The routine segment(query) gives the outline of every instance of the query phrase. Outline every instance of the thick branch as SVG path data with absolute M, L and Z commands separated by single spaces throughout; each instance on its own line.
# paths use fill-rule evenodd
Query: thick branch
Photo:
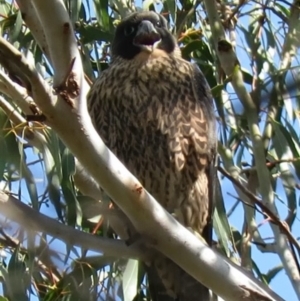
M 43 232 L 56 238 L 60 239 L 67 244 L 81 247 L 87 250 L 92 250 L 111 256 L 127 258 L 136 258 L 138 259 L 143 258 L 142 253 L 138 250 L 132 247 L 128 247 L 124 241 L 99 237 L 80 231 L 60 223 L 40 213 L 21 202 L 12 196 L 0 190 L 0 210 L 3 215 L 21 225 L 25 230 L 32 231 L 39 233 Z
M 42 0 L 31 0 L 37 14 L 45 35 L 47 44 L 55 74 L 54 79 L 54 87 L 56 87 L 63 83 L 70 70 L 71 62 L 76 56 L 78 59 L 78 50 L 74 32 L 67 12 L 63 1 L 59 0 L 46 1 Z M 53 18 L 55 15 L 55 23 Z M 76 63 L 80 64 L 80 60 Z
M 51 60 L 45 34 L 42 25 L 31 1 L 25 0 L 16 0 L 20 9 L 22 13 L 22 17 L 34 37 L 35 40 L 38 44 L 40 48 L 46 56 L 49 61 L 51 62 Z
M 23 87 L 16 83 L 11 80 L 8 75 L 3 72 L 3 70 L 0 70 L 0 91 L 14 100 L 18 107 L 20 107 L 24 114 L 32 114 L 33 112 L 31 108 L 31 106 L 36 107 L 32 99 L 28 94 L 27 90 Z

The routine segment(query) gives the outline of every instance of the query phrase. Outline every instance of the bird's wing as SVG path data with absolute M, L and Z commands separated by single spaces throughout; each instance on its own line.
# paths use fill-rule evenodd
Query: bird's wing
M 213 212 L 215 204 L 216 191 L 217 171 L 217 145 L 216 122 L 213 104 L 213 99 L 210 90 L 210 88 L 202 72 L 196 64 L 191 64 L 192 71 L 194 75 L 193 80 L 193 86 L 195 98 L 201 103 L 201 108 L 205 117 L 206 126 L 208 132 L 206 136 L 207 142 L 207 150 L 209 153 L 207 174 L 208 176 L 209 204 L 208 209 L 208 218 L 207 225 L 204 229 L 202 234 L 210 245 L 212 241 L 212 224 Z
M 216 150 L 217 139 L 216 134 L 216 127 L 214 110 L 213 103 L 213 99 L 210 90 L 210 88 L 203 74 L 199 68 L 196 64 L 191 64 L 191 68 L 194 75 L 193 78 L 193 86 L 195 98 L 201 103 L 201 107 L 208 127 L 208 131 L 207 135 L 208 139 L 207 144 L 208 142 L 208 148 L 214 153 Z

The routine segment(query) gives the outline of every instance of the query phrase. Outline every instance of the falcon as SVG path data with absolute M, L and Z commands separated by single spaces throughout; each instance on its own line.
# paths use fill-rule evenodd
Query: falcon
M 215 174 L 214 161 L 216 154 L 216 125 L 212 98 L 209 87 L 203 74 L 197 66 L 183 59 L 175 38 L 168 29 L 166 18 L 154 12 L 138 12 L 125 17 L 117 26 L 111 46 L 111 65 L 102 72 L 92 87 L 88 97 L 88 110 L 96 130 L 110 149 L 165 209 L 181 223 L 192 231 L 201 235 L 209 244 L 211 240 L 211 221 L 213 190 Z M 209 300 L 208 289 L 196 281 L 173 262 L 159 253 L 147 269 L 149 285 L 152 300 L 203 301 Z

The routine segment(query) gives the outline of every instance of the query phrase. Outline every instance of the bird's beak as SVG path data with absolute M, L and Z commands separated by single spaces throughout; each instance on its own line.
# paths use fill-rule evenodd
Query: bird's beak
M 133 42 L 134 44 L 135 45 L 149 52 L 152 52 L 157 46 L 161 40 L 161 37 L 151 22 L 147 20 L 144 20 L 139 24 L 138 29 Z

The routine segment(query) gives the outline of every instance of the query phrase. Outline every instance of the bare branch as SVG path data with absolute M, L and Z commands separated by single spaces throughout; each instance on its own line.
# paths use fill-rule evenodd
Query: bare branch
M 51 63 L 51 59 L 44 31 L 41 23 L 37 13 L 33 6 L 31 1 L 25 0 L 16 0 L 17 3 L 22 13 L 22 17 L 24 21 L 30 30 L 30 31 L 34 37 L 35 40 L 38 44 L 40 48 L 46 56 Z
M 25 114 L 31 114 L 33 113 L 31 108 L 32 106 L 36 107 L 36 106 L 33 100 L 28 94 L 27 89 L 12 81 L 7 74 L 4 73 L 3 70 L 0 70 L 0 91 L 11 98 L 12 98 L 15 103 L 20 107 Z
M 79 246 L 88 250 L 92 250 L 111 256 L 127 258 L 135 258 L 139 259 L 143 257 L 142 253 L 137 249 L 133 247 L 128 247 L 124 241 L 99 237 L 80 231 L 60 223 L 44 215 L 29 207 L 12 196 L 0 190 L 0 210 L 3 215 L 21 225 L 24 229 L 38 233 L 42 232 L 57 238 L 70 245 Z
M 59 0 L 48 1 L 38 0 L 31 0 L 32 3 L 40 22 L 46 38 L 46 40 L 55 74 L 54 79 L 54 87 L 61 85 L 64 81 L 72 61 L 75 57 L 79 61 L 74 64 L 81 64 L 79 58 L 77 45 L 74 32 L 67 12 L 64 5 L 63 1 Z M 53 22 L 53 18 L 55 15 L 55 22 Z

